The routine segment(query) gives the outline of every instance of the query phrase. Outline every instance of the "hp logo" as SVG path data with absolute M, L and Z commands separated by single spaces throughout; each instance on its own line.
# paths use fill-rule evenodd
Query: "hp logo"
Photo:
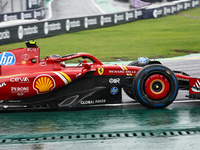
M 15 57 L 12 53 L 8 52 L 4 52 L 0 54 L 0 65 L 11 65 L 15 64 Z

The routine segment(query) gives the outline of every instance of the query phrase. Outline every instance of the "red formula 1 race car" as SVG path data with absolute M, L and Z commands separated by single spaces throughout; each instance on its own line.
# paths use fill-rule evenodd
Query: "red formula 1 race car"
M 141 58 L 127 66 L 117 65 L 103 65 L 98 59 L 91 55 L 86 53 L 79 53 L 67 55 L 65 56 L 53 55 L 40 60 L 39 56 L 40 52 L 40 49 L 33 40 L 26 43 L 27 48 L 20 48 L 0 53 L 0 110 L 38 110 L 53 109 L 58 110 L 91 106 L 102 104 L 111 104 L 122 103 L 122 88 L 128 96 L 136 100 L 146 107 L 151 108 L 163 108 L 171 104 L 175 99 L 180 88 L 191 91 L 190 92 L 189 98 L 198 98 L 200 93 L 199 86 L 194 86 L 200 81 L 197 79 L 191 78 L 185 73 L 177 71 L 172 71 L 168 68 L 162 65 L 157 61 L 151 61 L 146 58 Z M 68 66 L 66 62 L 80 57 L 79 63 L 81 64 L 74 66 Z

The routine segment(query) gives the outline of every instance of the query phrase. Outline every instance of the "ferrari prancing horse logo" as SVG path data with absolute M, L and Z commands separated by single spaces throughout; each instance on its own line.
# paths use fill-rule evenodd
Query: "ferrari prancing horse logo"
M 98 71 L 99 75 L 102 75 L 104 71 L 104 68 L 98 68 Z

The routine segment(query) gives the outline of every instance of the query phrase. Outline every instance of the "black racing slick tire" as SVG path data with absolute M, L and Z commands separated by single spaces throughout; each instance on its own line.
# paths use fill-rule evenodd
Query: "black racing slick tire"
M 148 108 L 162 108 L 166 107 L 172 103 L 175 99 L 178 93 L 178 88 L 179 90 L 177 78 L 174 73 L 168 68 L 164 66 L 156 64 L 152 65 L 148 65 L 139 70 L 136 75 L 134 79 L 132 88 L 135 98 L 144 106 Z

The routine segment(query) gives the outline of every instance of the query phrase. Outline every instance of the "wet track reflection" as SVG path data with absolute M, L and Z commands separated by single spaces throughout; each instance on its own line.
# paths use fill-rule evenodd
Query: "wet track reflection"
M 6 136 L 8 138 L 16 137 L 19 138 L 26 135 L 26 137 L 37 135 L 48 135 L 50 134 L 55 136 L 61 134 L 71 134 L 76 133 L 76 135 L 81 134 L 99 133 L 103 134 L 109 132 L 128 132 L 126 131 L 139 132 L 153 131 L 160 132 L 167 131 L 185 130 L 192 131 L 196 130 L 200 131 L 200 107 L 194 106 L 182 106 L 181 108 L 179 107 L 151 110 L 153 109 L 139 108 L 134 109 L 132 108 L 118 108 L 95 110 L 70 111 L 60 112 L 45 112 L 23 113 L 8 113 L 0 114 L 0 122 L 1 126 L 0 131 L 0 137 Z M 49 142 L 41 141 L 37 141 L 33 143 L 27 142 L 24 144 L 19 142 L 15 143 L 0 143 L 0 149 L 7 150 L 12 148 L 17 150 L 26 149 L 40 150 L 41 149 L 52 149 L 51 146 L 54 146 L 54 148 L 65 149 L 72 148 L 80 148 L 79 145 L 86 145 L 85 149 L 89 148 L 88 147 L 88 141 L 89 141 L 99 148 L 98 139 L 93 141 L 88 140 L 68 141 L 63 140 L 59 141 L 58 140 Z M 128 139 L 118 138 L 114 138 L 116 139 L 102 140 L 106 143 L 107 142 L 111 144 L 122 141 L 127 142 L 131 145 L 134 139 L 135 143 L 140 145 L 142 143 L 141 138 Z M 168 141 L 168 139 L 159 137 L 155 138 L 142 138 L 149 144 L 153 142 L 150 140 L 162 142 L 159 144 L 163 144 Z M 162 149 L 166 149 L 170 148 L 168 144 L 166 147 L 162 147 Z M 109 145 L 106 145 L 106 149 L 112 149 L 112 147 L 107 147 Z M 195 137 L 194 135 L 190 135 L 190 137 Z M 120 144 L 117 146 L 121 146 L 124 144 Z M 175 146 L 178 143 L 174 142 Z M 140 143 L 136 143 L 137 140 Z
M 0 135 L 10 135 L 10 136 L 18 134 L 35 134 L 58 133 L 81 133 L 104 132 L 127 131 L 135 131 L 156 130 L 177 129 L 181 129 L 200 128 L 200 107 L 190 107 L 187 106 L 180 108 L 160 109 L 152 110 L 144 108 L 136 109 L 127 108 L 119 109 L 107 109 L 97 110 L 77 111 L 55 112 L 47 112 L 25 113 L 14 113 L 0 114 L 0 122 L 1 126 L 0 131 Z

